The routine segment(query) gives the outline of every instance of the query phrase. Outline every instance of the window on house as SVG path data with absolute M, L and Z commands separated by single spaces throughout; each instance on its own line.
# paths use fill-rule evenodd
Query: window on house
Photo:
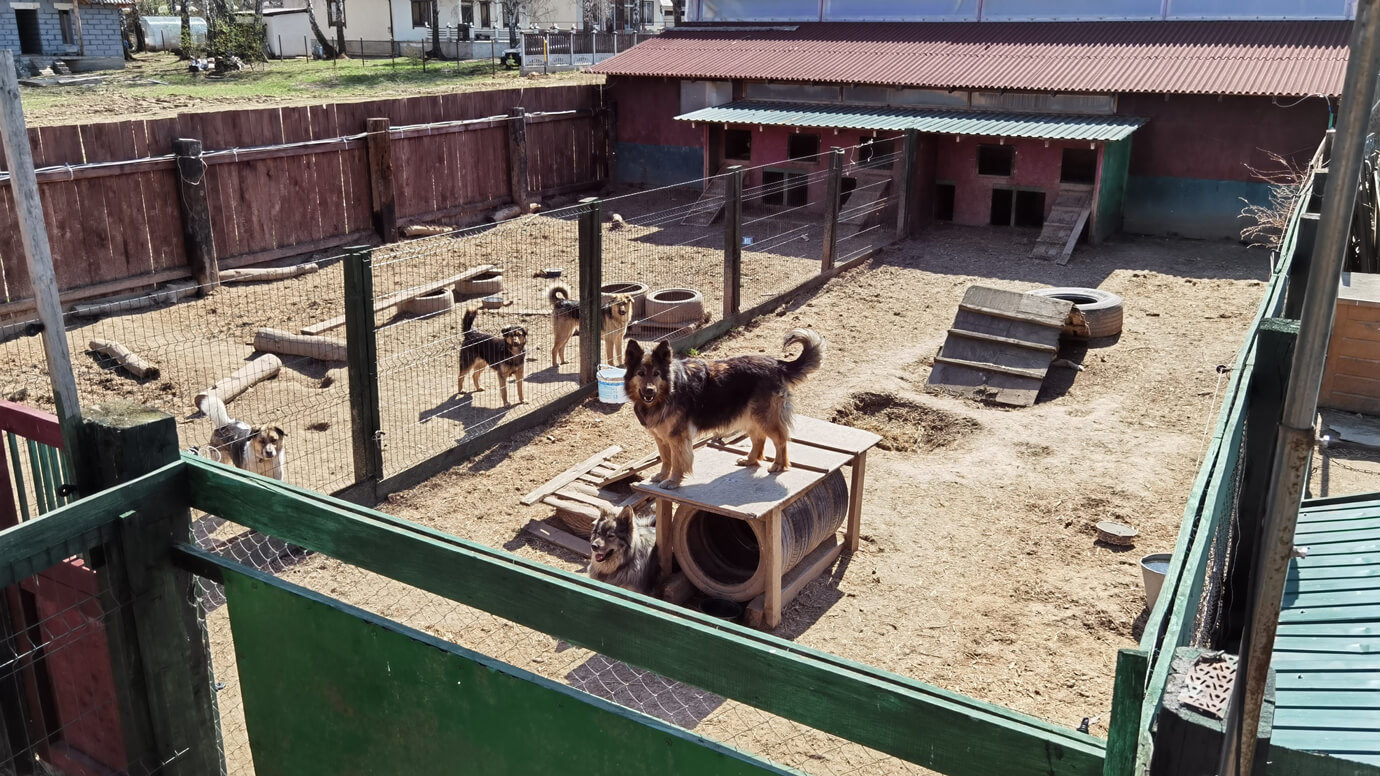
M 431 0 L 411 0 L 412 27 L 416 28 L 420 28 L 429 26 L 431 18 Z
M 59 24 L 63 44 L 76 44 L 76 39 L 73 23 L 72 12 L 67 10 L 58 11 Z
M 474 7 L 473 3 L 461 3 L 461 21 L 463 24 L 472 25 L 474 24 Z
M 977 171 L 979 175 L 984 175 L 1008 177 L 1012 175 L 1015 151 L 1014 147 L 1001 145 L 979 145 L 977 153 Z
M 654 3 L 650 0 L 644 0 L 641 4 L 641 24 L 645 27 L 653 24 L 655 19 L 654 13 L 655 13 Z
M 488 2 L 480 2 L 481 17 L 480 24 L 481 28 L 493 28 L 492 13 L 492 3 Z
M 752 132 L 748 130 L 724 130 L 724 155 L 726 159 L 747 160 L 751 159 L 751 150 Z
M 1064 148 L 1062 154 L 1062 160 L 1060 181 L 1066 183 L 1091 184 L 1095 182 L 1097 165 L 1097 153 L 1096 149 L 1072 148 Z
M 767 170 L 763 172 L 763 187 L 761 199 L 762 204 L 772 206 L 802 206 L 808 203 L 808 176 L 803 173 Z
M 815 134 L 793 134 L 788 136 L 787 149 L 789 159 L 812 160 L 819 155 L 820 147 L 820 136 Z
M 891 165 L 892 159 L 890 155 L 893 150 L 893 143 L 892 139 L 873 138 L 861 138 L 857 152 L 858 164 L 870 168 L 884 168 Z

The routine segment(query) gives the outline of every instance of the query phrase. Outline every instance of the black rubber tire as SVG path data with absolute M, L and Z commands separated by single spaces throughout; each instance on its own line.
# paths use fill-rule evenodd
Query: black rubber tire
M 1098 289 L 1079 287 L 1053 287 L 1029 292 L 1034 295 L 1062 299 L 1073 302 L 1078 310 L 1084 315 L 1085 329 L 1068 333 L 1069 337 L 1075 339 L 1095 339 L 1114 336 L 1122 332 L 1123 324 L 1123 299 L 1119 295 Z

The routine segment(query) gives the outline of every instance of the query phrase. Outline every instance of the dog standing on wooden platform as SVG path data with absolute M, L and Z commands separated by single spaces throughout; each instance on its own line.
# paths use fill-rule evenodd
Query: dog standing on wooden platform
M 655 439 L 663 467 L 651 480 L 668 489 L 678 488 L 683 478 L 693 472 L 694 439 L 701 432 L 745 431 L 751 437 L 751 452 L 737 463 L 754 467 L 762 462 L 766 439 L 772 439 L 777 455 L 769 471 L 776 473 L 790 469 L 788 446 L 792 415 L 790 390 L 822 365 L 825 341 L 812 330 L 796 329 L 787 334 L 782 347 L 800 344 L 803 350 L 795 360 L 787 361 L 760 355 L 738 356 L 720 360 L 675 359 L 668 343 L 664 340 L 649 354 L 634 340 L 628 340 L 626 353 L 625 392 L 632 400 L 636 417 Z
M 527 330 L 521 325 L 506 325 L 498 336 L 472 328 L 480 307 L 473 306 L 466 310 L 462 320 L 462 343 L 459 355 L 458 395 L 465 393 L 464 381 L 467 375 L 473 375 L 474 391 L 480 391 L 479 380 L 486 366 L 492 368 L 499 378 L 501 397 L 504 405 L 509 405 L 507 383 L 510 378 L 516 378 L 518 403 L 525 403 L 524 386 L 526 356 Z
M 654 519 L 639 518 L 632 507 L 625 507 L 616 514 L 605 510 L 595 522 L 590 538 L 591 550 L 589 573 L 591 578 L 647 595 L 652 595 L 657 584 L 660 570 L 655 554 L 656 534 Z
M 554 338 L 552 353 L 553 368 L 565 363 L 565 349 L 568 342 L 578 329 L 580 324 L 580 302 L 571 298 L 570 288 L 565 283 L 555 283 L 547 288 L 546 294 L 553 311 L 552 315 Z M 631 321 L 634 300 L 630 294 L 619 294 L 601 308 L 601 335 L 604 341 L 605 361 L 612 365 L 623 365 L 615 359 L 621 355 L 620 343 Z
M 193 448 L 193 452 L 220 462 L 228 461 L 238 468 L 282 481 L 285 477 L 284 444 L 286 434 L 279 426 L 252 427 L 248 424 L 230 417 L 223 400 L 213 394 L 208 394 L 199 401 L 197 406 L 212 421 L 214 430 L 210 440 L 205 448 Z

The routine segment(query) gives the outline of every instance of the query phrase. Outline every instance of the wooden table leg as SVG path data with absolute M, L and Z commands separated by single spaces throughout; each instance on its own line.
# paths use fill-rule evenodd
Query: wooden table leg
M 862 502 L 866 467 L 866 460 L 867 452 L 865 451 L 857 456 L 852 463 L 851 480 L 849 496 L 849 508 L 845 541 L 845 550 L 851 554 L 857 551 L 859 542 Z
M 664 580 L 670 576 L 672 568 L 673 551 L 672 536 L 673 511 L 674 503 L 668 499 L 658 498 L 656 502 L 656 536 L 661 576 Z
M 782 541 L 782 509 L 774 509 L 765 516 L 766 524 L 766 545 L 763 549 L 763 560 L 766 570 L 766 586 L 764 596 L 764 623 L 769 630 L 776 627 L 781 623 L 782 593 L 782 559 L 781 555 Z

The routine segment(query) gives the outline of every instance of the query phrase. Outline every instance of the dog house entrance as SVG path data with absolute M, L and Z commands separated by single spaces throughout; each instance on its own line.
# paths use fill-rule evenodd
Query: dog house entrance
M 955 208 L 956 188 L 954 184 L 939 183 L 935 189 L 934 212 L 934 220 L 945 222 L 953 221 Z
M 992 191 L 990 218 L 989 224 L 1000 226 L 1039 227 L 1043 225 L 1045 198 L 1044 192 L 995 188 Z
M 20 45 L 20 54 L 42 54 L 42 41 L 37 10 L 14 10 L 15 19 Z

